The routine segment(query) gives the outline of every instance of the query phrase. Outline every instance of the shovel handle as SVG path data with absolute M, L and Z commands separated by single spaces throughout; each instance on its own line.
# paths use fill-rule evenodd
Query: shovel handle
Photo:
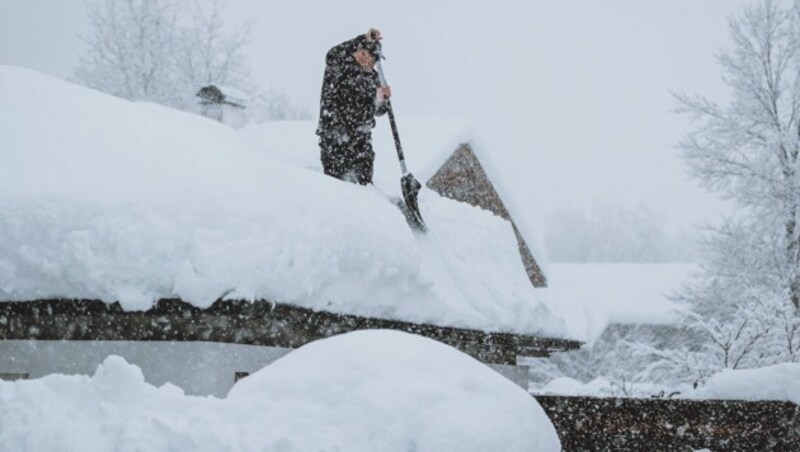
M 393 135 L 394 141 L 403 175 L 409 174 L 407 170 L 397 127 L 390 100 L 385 101 Z M 381 88 L 388 86 L 384 76 L 380 59 L 376 60 L 376 67 L 378 74 Z

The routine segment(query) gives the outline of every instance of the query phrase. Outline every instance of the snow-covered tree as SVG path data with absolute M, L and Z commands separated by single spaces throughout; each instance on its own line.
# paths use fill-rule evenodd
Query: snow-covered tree
M 205 1 L 195 1 L 185 6 L 182 17 L 186 19 L 179 23 L 178 34 L 175 44 L 173 57 L 179 78 L 190 89 L 192 96 L 197 88 L 211 84 L 222 86 L 233 86 L 250 93 L 256 89 L 250 83 L 245 50 L 249 41 L 250 23 L 229 32 L 222 19 L 224 4 L 217 0 L 207 0 Z M 190 97 L 189 101 L 194 105 L 195 100 Z
M 739 209 L 735 217 L 718 232 L 713 244 L 717 256 L 708 270 L 708 277 L 745 281 L 750 290 L 764 290 L 776 294 L 786 292 L 794 308 L 800 308 L 800 186 L 798 179 L 800 148 L 800 22 L 800 7 L 797 2 L 787 8 L 777 1 L 765 0 L 730 21 L 734 48 L 720 56 L 724 80 L 731 90 L 732 101 L 723 106 L 702 97 L 679 96 L 682 111 L 692 115 L 696 126 L 680 145 L 694 177 L 706 187 L 734 200 Z
M 724 106 L 699 96 L 678 96 L 682 112 L 690 114 L 694 120 L 694 128 L 680 144 L 692 174 L 702 185 L 733 200 L 738 210 L 718 227 L 709 230 L 705 249 L 707 260 L 700 275 L 679 297 L 694 306 L 694 312 L 686 317 L 684 326 L 704 340 L 699 348 L 677 343 L 672 349 L 649 349 L 659 361 L 662 371 L 676 379 L 683 377 L 699 385 L 711 373 L 723 368 L 757 367 L 787 361 L 797 361 L 800 348 L 800 171 L 800 1 L 788 4 L 770 0 L 763 0 L 729 21 L 734 48 L 719 57 L 725 82 L 731 91 L 731 101 Z
M 173 57 L 178 35 L 177 21 L 179 6 L 177 2 L 165 0 L 106 0 L 90 5 L 88 11 L 93 33 L 84 37 L 88 51 L 80 60 L 75 77 L 88 86 L 110 94 L 132 100 L 148 100 L 172 106 L 181 106 L 183 102 L 182 89 Z
M 652 338 L 608 338 L 613 344 L 600 342 L 591 348 L 597 355 L 579 362 L 568 357 L 553 362 L 554 368 L 544 369 L 552 375 L 562 374 L 585 381 L 601 375 L 617 380 L 644 381 L 674 385 L 685 384 L 702 385 L 709 376 L 723 368 L 745 368 L 800 361 L 800 178 L 800 0 L 789 2 L 762 0 L 729 21 L 734 46 L 719 56 L 725 82 L 730 89 L 730 102 L 721 104 L 700 96 L 678 96 L 680 110 L 694 118 L 693 128 L 680 145 L 692 174 L 702 185 L 731 199 L 738 209 L 720 225 L 708 229 L 703 248 L 704 262 L 701 273 L 675 298 L 691 305 L 693 309 L 683 320 L 680 331 L 670 343 L 660 343 Z M 575 227 L 590 227 L 577 221 Z

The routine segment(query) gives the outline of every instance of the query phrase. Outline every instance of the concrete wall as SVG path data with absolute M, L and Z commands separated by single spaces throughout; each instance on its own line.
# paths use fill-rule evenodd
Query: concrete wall
M 5 340 L 0 342 L 0 373 L 18 374 L 27 372 L 32 379 L 55 373 L 92 375 L 106 357 L 113 354 L 124 357 L 127 361 L 140 367 L 148 382 L 157 386 L 170 382 L 182 388 L 188 394 L 224 397 L 233 384 L 235 372 L 254 372 L 289 352 L 290 349 L 273 347 L 205 342 L 85 341 L 51 341 Z

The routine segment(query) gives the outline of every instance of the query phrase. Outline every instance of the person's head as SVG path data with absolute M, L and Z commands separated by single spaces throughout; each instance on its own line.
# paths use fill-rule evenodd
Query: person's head
M 371 72 L 375 63 L 380 57 L 381 47 L 380 42 L 372 40 L 374 41 L 359 42 L 353 54 L 356 61 L 361 68 L 366 71 Z
M 376 59 L 374 54 L 369 50 L 365 48 L 359 48 L 355 50 L 353 55 L 355 59 L 358 64 L 363 70 L 371 72 L 375 63 Z

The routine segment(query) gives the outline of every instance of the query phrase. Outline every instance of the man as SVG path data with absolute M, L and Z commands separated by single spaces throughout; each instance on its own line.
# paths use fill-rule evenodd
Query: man
M 341 179 L 365 185 L 372 183 L 374 156 L 371 141 L 371 131 L 375 124 L 375 116 L 383 115 L 386 111 L 385 101 L 391 96 L 391 89 L 387 87 L 380 87 L 379 78 L 373 67 L 380 54 L 381 33 L 375 29 L 370 29 L 367 33 L 333 47 L 326 55 L 326 66 L 322 88 L 319 124 L 316 132 L 319 137 L 321 160 L 325 174 Z

